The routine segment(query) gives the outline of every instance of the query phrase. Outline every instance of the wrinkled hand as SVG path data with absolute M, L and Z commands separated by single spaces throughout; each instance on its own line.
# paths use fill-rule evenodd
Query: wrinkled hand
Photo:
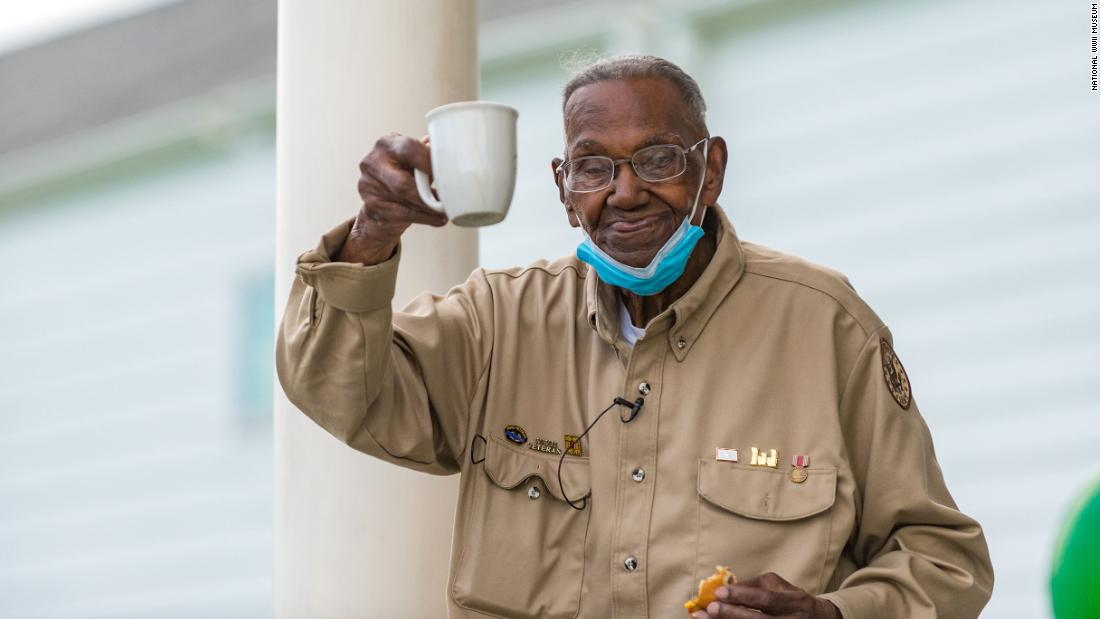
M 811 595 L 774 573 L 767 573 L 750 580 L 722 587 L 717 590 L 718 601 L 710 603 L 705 612 L 701 611 L 692 614 L 698 619 L 837 619 L 842 619 L 841 613 L 831 602 Z
M 441 226 L 448 222 L 447 216 L 430 208 L 422 202 L 417 191 L 413 173 L 414 168 L 431 173 L 431 162 L 427 136 L 420 141 L 398 134 L 389 134 L 378 139 L 373 148 L 361 161 L 358 191 L 362 205 L 347 239 L 335 260 L 343 262 L 355 262 L 369 265 L 379 263 L 391 257 L 403 232 L 413 223 Z

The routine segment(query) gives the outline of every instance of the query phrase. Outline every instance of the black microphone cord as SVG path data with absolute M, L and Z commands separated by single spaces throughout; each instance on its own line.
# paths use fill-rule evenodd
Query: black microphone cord
M 640 397 L 631 402 L 621 397 L 616 397 L 611 404 L 600 413 L 596 417 L 577 438 L 571 441 L 561 453 L 557 469 L 557 479 L 562 496 L 570 507 L 582 512 L 587 506 L 587 497 L 583 497 L 579 507 L 568 497 L 562 479 L 561 472 L 565 456 L 572 447 L 579 444 L 582 439 L 607 412 L 617 405 L 630 408 L 630 412 L 625 418 L 620 412 L 620 420 L 624 423 L 628 423 L 636 417 L 644 404 L 644 399 Z

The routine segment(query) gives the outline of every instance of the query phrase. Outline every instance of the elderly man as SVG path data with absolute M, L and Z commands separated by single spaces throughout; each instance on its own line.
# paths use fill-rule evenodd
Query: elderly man
M 411 170 L 431 170 L 427 147 L 399 134 L 382 138 L 361 162 L 359 214 L 326 233 L 317 248 L 302 255 L 278 340 L 277 374 L 292 403 L 351 447 L 398 465 L 435 474 L 462 473 L 448 594 L 451 617 L 676 617 L 716 565 L 729 566 L 741 581 L 718 589 L 718 599 L 694 615 L 727 618 L 793 617 L 808 618 L 976 617 L 989 598 L 994 578 L 980 525 L 957 509 L 947 489 L 890 331 L 840 273 L 739 238 L 718 204 L 728 155 L 724 139 L 708 134 L 703 98 L 695 81 L 673 64 L 647 55 L 602 60 L 577 73 L 564 88 L 565 157 L 550 164 L 566 218 L 584 236 L 576 255 L 505 270 L 479 270 L 444 296 L 422 294 L 399 313 L 390 310 L 404 230 L 412 224 L 444 225 L 446 218 L 420 203 Z

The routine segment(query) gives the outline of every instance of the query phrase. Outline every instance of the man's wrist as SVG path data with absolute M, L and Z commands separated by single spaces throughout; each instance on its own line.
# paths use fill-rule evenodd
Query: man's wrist
M 397 247 L 399 239 L 386 242 L 379 242 L 356 235 L 353 229 L 333 259 L 334 262 L 341 262 L 356 263 L 368 266 L 379 264 L 393 257 Z

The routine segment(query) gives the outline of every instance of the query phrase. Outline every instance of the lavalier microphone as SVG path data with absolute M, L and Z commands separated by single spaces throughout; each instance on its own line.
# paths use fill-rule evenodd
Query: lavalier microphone
M 620 418 L 623 423 L 628 423 L 634 419 L 640 412 L 644 404 L 644 398 L 640 397 L 633 402 L 631 402 L 621 397 L 616 397 L 613 402 L 616 404 L 630 409 L 630 411 L 625 417 L 621 411 L 620 414 Z

